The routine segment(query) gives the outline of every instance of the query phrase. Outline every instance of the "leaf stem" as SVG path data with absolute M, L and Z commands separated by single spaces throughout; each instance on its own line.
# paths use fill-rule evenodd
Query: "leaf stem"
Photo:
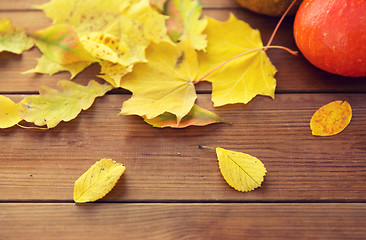
M 265 48 L 263 49 L 266 51 L 268 49 L 272 42 L 274 38 L 274 37 L 276 34 L 279 27 L 283 21 L 285 17 L 293 6 L 297 1 L 298 0 L 293 0 L 293 1 L 281 17 L 274 30 Z
M 211 70 L 202 77 L 199 79 L 193 82 L 193 84 L 196 84 L 202 81 L 208 76 L 226 64 L 244 55 L 260 50 L 265 50 L 269 48 L 276 49 L 281 49 L 285 50 L 291 54 L 293 55 L 297 55 L 297 51 L 294 51 L 288 48 L 281 46 L 261 46 L 263 47 L 254 48 L 247 51 L 241 53 L 225 61 Z

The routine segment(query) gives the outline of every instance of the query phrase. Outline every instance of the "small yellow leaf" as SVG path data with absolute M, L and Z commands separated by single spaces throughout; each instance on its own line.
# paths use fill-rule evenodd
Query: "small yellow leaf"
M 8 128 L 13 126 L 20 122 L 22 120 L 19 115 L 18 110 L 18 104 L 15 103 L 10 99 L 4 96 L 0 95 L 0 128 Z
M 311 119 L 310 124 L 311 129 L 313 135 L 320 136 L 330 136 L 338 134 L 346 128 L 350 122 L 352 117 L 352 111 L 351 107 L 349 103 L 345 101 L 334 101 L 327 104 L 322 107 L 315 112 Z
M 73 197 L 75 202 L 80 203 L 93 202 L 104 197 L 108 193 L 110 192 L 124 172 L 126 168 L 123 164 L 117 163 L 111 159 L 107 159 L 103 158 L 90 167 L 85 173 L 76 180 L 74 187 L 74 192 Z
M 7 18 L 5 18 L 0 20 L 0 52 L 5 51 L 12 52 L 18 54 L 33 47 L 33 43 L 32 39 L 28 37 L 24 30 L 15 27 L 11 25 L 11 20 Z
M 238 191 L 246 192 L 254 190 L 256 188 L 260 187 L 265 175 L 267 171 L 262 162 L 258 159 L 248 154 L 228 150 L 221 148 L 216 148 L 216 152 L 219 162 L 220 170 L 224 178 L 229 185 Z

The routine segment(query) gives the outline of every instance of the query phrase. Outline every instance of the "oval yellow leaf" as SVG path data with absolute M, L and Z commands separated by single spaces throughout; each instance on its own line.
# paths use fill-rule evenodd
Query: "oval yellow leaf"
M 111 159 L 106 159 L 104 158 L 97 162 L 92 166 L 80 177 L 76 180 L 74 188 L 74 201 L 78 203 L 93 202 L 99 199 L 104 197 L 115 185 L 121 176 L 125 171 L 126 168 L 123 164 L 117 163 Z
M 0 95 L 0 128 L 8 128 L 13 126 L 20 122 L 22 120 L 19 115 L 18 108 L 18 104 L 14 103 L 12 100 L 7 97 Z
M 352 110 L 350 105 L 348 102 L 339 100 L 340 101 L 335 101 L 327 104 L 322 107 L 315 112 L 311 119 L 310 123 L 310 127 L 313 135 L 318 136 L 330 136 L 338 134 L 346 128 L 350 122 L 352 117 Z
M 260 187 L 262 182 L 264 181 L 264 177 L 267 171 L 262 162 L 258 159 L 248 154 L 233 151 L 220 148 L 216 148 L 216 152 L 219 162 L 220 170 L 224 178 L 229 185 L 238 191 L 246 192 L 254 190 L 256 188 Z

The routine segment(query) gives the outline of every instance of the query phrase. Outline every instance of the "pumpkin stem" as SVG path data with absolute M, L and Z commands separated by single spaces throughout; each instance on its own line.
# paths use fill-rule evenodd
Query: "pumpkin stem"
M 264 49 L 266 51 L 271 44 L 278 29 L 280 25 L 292 7 L 296 2 L 298 0 L 293 0 L 293 1 L 287 9 L 283 14 L 276 26 L 266 46 Z

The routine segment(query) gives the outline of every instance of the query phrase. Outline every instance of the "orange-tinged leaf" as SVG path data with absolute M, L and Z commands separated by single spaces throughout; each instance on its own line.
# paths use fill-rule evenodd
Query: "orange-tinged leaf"
M 150 5 L 159 12 L 162 13 L 164 10 L 164 6 L 168 0 L 150 0 Z
M 330 136 L 335 135 L 343 131 L 347 127 L 351 120 L 352 116 L 352 110 L 350 105 L 347 101 L 343 101 L 334 101 L 323 106 L 315 112 L 311 119 L 310 124 L 311 129 L 313 135 L 320 136 Z
M 207 18 L 200 19 L 202 11 L 202 7 L 200 1 L 196 0 L 169 0 L 165 6 L 165 14 L 169 16 L 167 23 L 168 34 L 174 42 L 184 39 L 189 36 L 191 42 L 195 49 L 199 50 L 203 50 L 206 48 L 207 44 L 206 36 L 203 32 L 207 25 Z
M 33 47 L 33 43 L 32 39 L 28 37 L 24 30 L 15 27 L 11 25 L 11 20 L 7 18 L 5 18 L 0 20 L 0 52 L 5 51 L 6 51 L 18 54 Z
M 156 117 L 152 119 L 148 119 L 144 117 L 145 122 L 153 126 L 162 128 L 166 127 L 177 128 L 184 128 L 190 126 L 203 126 L 215 123 L 224 123 L 225 121 L 219 116 L 214 113 L 203 108 L 195 104 L 189 113 L 178 123 L 175 115 L 167 112 Z
M 0 128 L 2 129 L 11 127 L 17 124 L 21 121 L 18 110 L 18 104 L 14 103 L 10 98 L 0 95 Z
M 46 57 L 54 62 L 62 65 L 66 65 L 81 61 L 87 61 L 91 62 L 98 61 L 91 54 L 87 52 L 81 43 L 75 30 L 71 25 L 63 24 L 59 24 L 40 30 L 36 32 L 31 35 L 35 42 L 37 46 Z
M 167 32 L 169 36 L 172 40 L 174 42 L 178 42 L 178 41 L 183 34 L 184 32 L 184 23 L 183 18 L 174 2 L 170 0 L 166 3 L 165 15 L 166 13 L 169 17 L 166 22 L 167 26 Z
M 58 81 L 58 86 L 61 90 L 57 90 L 43 86 L 40 90 L 40 95 L 28 96 L 23 99 L 20 103 L 19 112 L 21 118 L 29 122 L 33 122 L 35 125 L 40 126 L 47 125 L 48 128 L 52 128 L 58 125 L 62 121 L 66 122 L 75 118 L 81 111 L 89 108 L 93 103 L 96 97 L 103 96 L 108 91 L 113 88 L 108 84 L 104 84 L 102 85 L 92 80 L 89 82 L 88 86 L 83 86 L 67 80 Z
M 117 163 L 111 159 L 103 158 L 90 167 L 85 173 L 76 180 L 74 187 L 74 192 L 73 197 L 75 202 L 80 203 L 93 202 L 103 197 L 112 190 L 112 189 L 123 174 L 126 168 L 123 164 Z
M 246 192 L 251 191 L 261 186 L 262 182 L 264 181 L 264 177 L 267 171 L 263 164 L 259 159 L 248 154 L 233 151 L 220 148 L 216 148 L 217 158 L 218 156 L 220 170 L 224 178 L 229 185 L 238 191 Z
M 270 61 L 264 50 L 259 31 L 253 29 L 246 23 L 237 19 L 233 14 L 226 22 L 220 22 L 208 17 L 208 24 L 204 33 L 207 34 L 208 44 L 205 52 L 199 52 L 200 71 L 199 78 L 201 78 L 215 68 L 232 58 L 244 52 L 253 51 L 229 62 L 204 79 L 212 83 L 212 100 L 215 106 L 220 106 L 228 104 L 241 103 L 245 104 L 252 100 L 256 95 L 264 95 L 274 98 L 276 83 L 274 76 L 277 70 Z

